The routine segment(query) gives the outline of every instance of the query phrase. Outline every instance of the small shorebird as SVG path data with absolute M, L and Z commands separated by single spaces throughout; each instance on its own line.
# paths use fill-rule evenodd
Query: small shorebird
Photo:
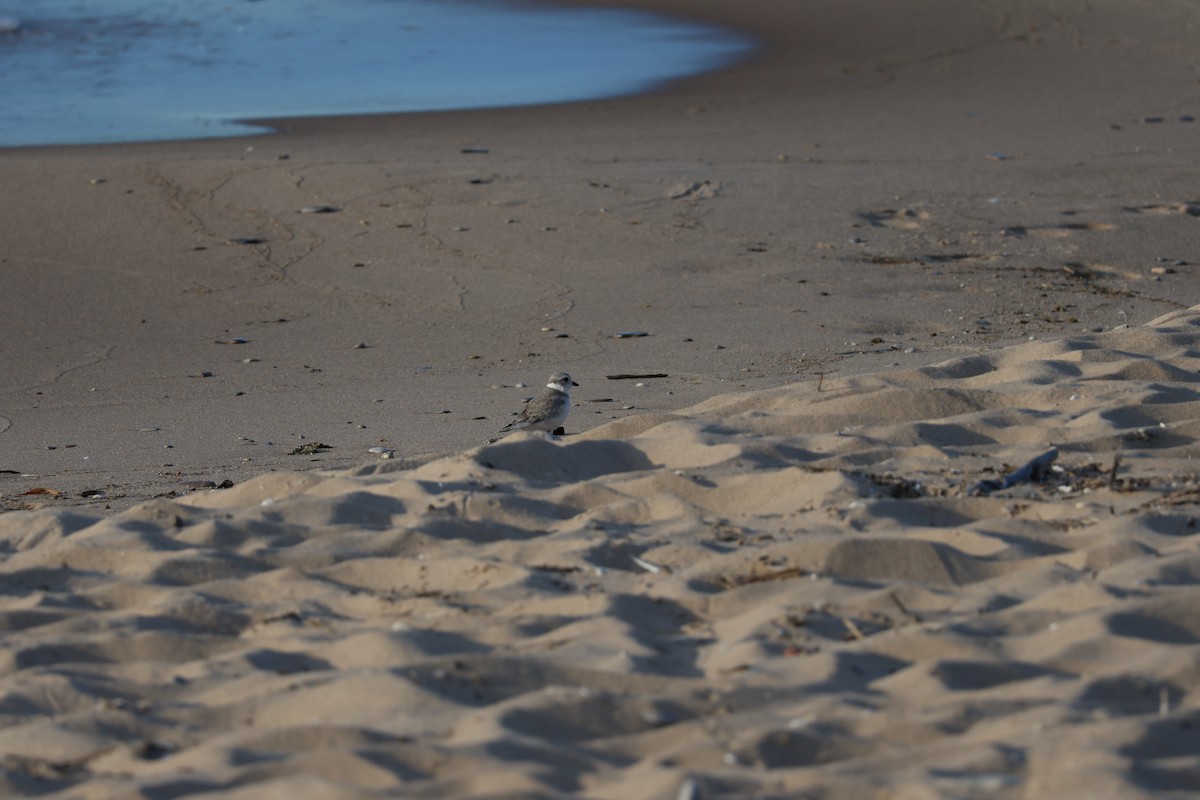
M 557 429 L 563 425 L 570 411 L 570 387 L 578 385 L 567 372 L 559 372 L 550 377 L 545 389 L 541 393 L 529 400 L 516 418 L 501 429 L 502 434 L 522 430 L 539 430 L 553 433 Z

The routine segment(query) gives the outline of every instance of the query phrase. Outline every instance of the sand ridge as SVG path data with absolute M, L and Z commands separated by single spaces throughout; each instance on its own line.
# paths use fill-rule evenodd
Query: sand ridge
M 1198 480 L 1192 457 L 1200 427 L 1200 311 L 1199 307 L 1110 333 L 1028 343 L 926 367 L 722 396 L 668 415 L 620 421 L 557 441 L 529 432 L 412 468 L 379 460 L 351 470 L 267 474 L 229 489 L 146 503 L 111 516 L 57 508 L 1 515 L 3 642 L 0 649 L 1 774 L 8 791 L 66 796 L 286 796 L 301 782 L 313 796 L 548 797 L 897 796 L 1141 796 L 1193 786 L 1200 628 L 1194 617 Z M 1005 472 L 1052 444 L 1060 453 L 1047 481 L 980 495 L 967 491 L 982 477 Z

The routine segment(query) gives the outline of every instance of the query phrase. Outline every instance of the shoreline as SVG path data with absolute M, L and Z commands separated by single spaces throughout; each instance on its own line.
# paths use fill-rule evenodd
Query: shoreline
M 498 102 L 488 105 L 475 104 L 449 83 L 439 102 L 447 105 L 390 109 L 371 109 L 372 100 L 357 98 L 364 103 L 358 110 L 337 109 L 337 97 L 324 98 L 328 109 L 321 111 L 306 110 L 292 116 L 282 111 L 197 118 L 193 123 L 197 129 L 211 129 L 214 134 L 154 135 L 147 138 L 102 139 L 95 141 L 59 141 L 0 144 L 2 150 L 51 150 L 55 149 L 124 146 L 142 147 L 152 144 L 177 144 L 215 139 L 246 139 L 284 130 L 306 120 L 364 119 L 419 114 L 544 108 L 662 93 L 676 84 L 725 70 L 754 58 L 763 43 L 740 27 L 735 28 L 704 23 L 692 17 L 629 6 L 605 8 L 583 4 L 575 10 L 584 13 L 591 10 L 601 13 L 639 15 L 651 28 L 660 23 L 676 26 L 671 32 L 660 29 L 653 48 L 660 51 L 658 64 L 645 64 L 648 43 L 629 43 L 636 62 L 644 65 L 646 77 L 627 74 L 623 68 L 602 70 L 597 63 L 581 71 L 582 64 L 563 52 L 565 73 L 542 89 L 548 99 L 533 101 L 519 99 L 531 93 L 522 80 L 539 81 L 539 72 L 514 73 L 514 79 L 491 88 L 503 93 L 506 85 L 514 102 Z M 405 84 L 421 85 L 438 74 L 440 66 L 436 61 L 422 64 L 420 58 L 413 64 L 396 63 L 397 80 L 379 87 L 381 93 L 394 88 L 401 74 L 405 74 Z M 569 10 L 568 6 L 551 2 L 523 2 L 519 0 L 493 0 L 492 5 L 511 8 L 514 20 L 518 12 L 530 13 Z M 198 82 L 186 69 L 175 78 L 185 92 L 190 87 L 218 85 L 230 77 L 210 65 L 214 72 Z M 188 109 L 176 109 L 152 125 L 173 125 L 172 130 L 178 133 L 180 118 L 192 114 Z M 413 103 L 429 102 L 428 88 L 410 90 L 409 99 Z M 592 45 L 606 42 L 607 33 L 603 27 L 591 30 Z M 702 61 L 708 66 L 694 67 L 691 73 L 668 77 L 650 77 L 662 73 L 677 72 Z M 341 82 L 351 84 L 367 78 L 348 70 Z M 471 86 L 470 96 L 478 98 L 488 94 L 478 82 Z M 692 41 L 690 53 L 678 51 L 677 44 L 685 39 Z M 436 39 L 427 46 L 428 55 L 436 54 L 441 47 Z M 287 36 L 269 28 L 262 33 L 269 39 Z M 297 102 L 314 107 L 322 103 L 301 96 Z M 625 32 L 637 39 L 638 26 L 632 26 Z M 604 74 L 607 82 L 603 88 L 595 75 Z M 121 86 L 121 79 L 110 77 L 109 84 Z M 46 31 L 35 29 L 34 38 L 47 35 Z M 593 95 L 581 94 L 588 86 L 596 90 Z M 564 90 L 567 85 L 578 85 L 578 90 Z M 113 122 L 114 129 L 123 129 L 120 122 Z M 27 125 L 36 121 L 28 118 L 21 118 Z M 81 119 L 91 112 L 80 110 Z M 153 64 L 144 64 L 143 69 L 153 69 Z M 521 85 L 519 90 L 511 91 L 512 85 Z M 451 57 L 451 65 L 462 60 Z M 545 26 L 534 22 L 533 29 Z M 415 30 L 418 25 L 403 26 Z M 588 42 L 578 42 L 585 49 Z M 101 116 L 105 109 L 95 109 Z M 528 17 L 526 23 L 539 18 Z M 486 11 L 487 2 L 479 7 Z M 639 83 L 641 88 L 628 88 Z M 15 98 L 19 106 L 23 99 Z

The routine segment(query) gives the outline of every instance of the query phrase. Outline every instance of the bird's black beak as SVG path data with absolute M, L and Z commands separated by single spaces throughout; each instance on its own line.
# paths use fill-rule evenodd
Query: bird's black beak
M 571 382 L 572 387 L 573 386 L 579 386 L 579 384 L 573 380 Z

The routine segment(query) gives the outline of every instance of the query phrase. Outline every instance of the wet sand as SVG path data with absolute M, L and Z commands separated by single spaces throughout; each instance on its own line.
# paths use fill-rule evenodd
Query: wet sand
M 1200 300 L 1187 261 L 1194 251 L 1194 168 L 1196 81 L 1183 10 L 1131 11 L 1109 4 L 1058 18 L 1011 3 L 886 5 L 807 3 L 802 7 L 646 4 L 742 25 L 768 42 L 752 62 L 644 97 L 543 108 L 291 122 L 276 136 L 163 144 L 5 151 L 0 155 L 5 233 L 4 465 L 72 495 L 89 488 L 137 499 L 175 488 L 179 480 L 238 480 L 264 470 L 313 465 L 284 453 L 313 439 L 332 446 L 317 464 L 349 464 L 383 441 L 408 457 L 448 452 L 482 442 L 505 422 L 533 386 L 565 367 L 583 384 L 571 433 L 632 413 L 669 410 L 727 390 L 921 363 L 1014 342 L 1140 322 Z M 643 387 L 605 379 L 606 374 L 668 373 Z M 337 207 L 336 214 L 298 214 L 312 203 Z M 31 480 L 5 476 L 7 497 Z M 645 339 L 612 339 L 628 330 L 646 331 Z

